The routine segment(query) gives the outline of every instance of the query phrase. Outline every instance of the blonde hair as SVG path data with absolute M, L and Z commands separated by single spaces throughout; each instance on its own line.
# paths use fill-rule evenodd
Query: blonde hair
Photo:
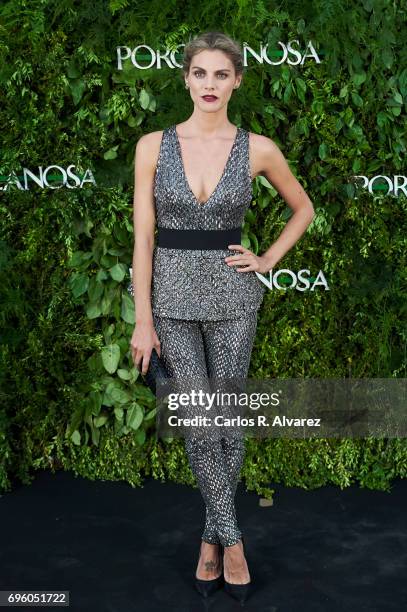
M 243 53 L 242 49 L 239 43 L 222 32 L 214 31 L 210 31 L 198 35 L 185 45 L 182 66 L 182 71 L 188 75 L 192 59 L 196 54 L 204 50 L 211 49 L 215 49 L 223 51 L 230 59 L 234 67 L 236 75 L 243 74 L 244 70 Z

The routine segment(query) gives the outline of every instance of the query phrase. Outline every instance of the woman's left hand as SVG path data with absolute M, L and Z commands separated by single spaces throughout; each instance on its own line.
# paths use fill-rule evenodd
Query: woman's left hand
M 257 256 L 248 249 L 240 245 L 228 245 L 229 250 L 238 250 L 242 254 L 228 256 L 224 258 L 228 266 L 236 266 L 243 265 L 247 267 L 243 268 L 235 268 L 237 272 L 241 272 L 256 271 L 262 274 L 268 273 L 271 268 L 270 264 L 265 260 L 264 256 Z

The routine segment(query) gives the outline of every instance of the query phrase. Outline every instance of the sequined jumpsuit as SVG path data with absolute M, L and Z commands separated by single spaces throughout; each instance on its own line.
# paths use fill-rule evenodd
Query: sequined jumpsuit
M 154 326 L 161 344 L 161 356 L 171 377 L 175 379 L 188 377 L 201 381 L 203 387 L 208 378 L 247 377 L 257 322 L 257 311 L 262 302 L 265 288 L 254 272 L 237 272 L 235 268 L 227 265 L 224 258 L 239 251 L 224 249 L 192 250 L 155 246 L 153 254 L 152 289 L 151 294 Z M 244 128 L 237 128 L 237 133 L 219 183 L 206 202 L 200 203 L 191 191 L 185 172 L 180 145 L 175 124 L 163 130 L 154 183 L 154 194 L 157 225 L 165 228 L 207 230 L 235 228 L 241 226 L 252 199 L 252 183 L 249 161 L 249 134 Z M 210 440 L 185 435 L 185 446 L 191 468 L 196 479 L 206 507 L 206 518 L 202 538 L 207 543 L 229 546 L 236 544 L 242 535 L 237 522 L 234 498 L 245 451 L 244 439 L 240 433 Z

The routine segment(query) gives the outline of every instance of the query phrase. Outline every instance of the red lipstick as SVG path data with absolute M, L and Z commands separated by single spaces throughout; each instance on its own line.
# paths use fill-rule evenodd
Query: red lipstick
M 218 98 L 216 96 L 210 95 L 206 95 L 201 97 L 208 102 L 213 102 L 217 100 Z

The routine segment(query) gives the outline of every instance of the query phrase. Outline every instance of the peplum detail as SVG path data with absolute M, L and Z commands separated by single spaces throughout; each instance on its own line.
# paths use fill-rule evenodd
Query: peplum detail
M 161 316 L 189 320 L 217 320 L 238 318 L 259 308 L 264 297 L 265 287 L 254 272 L 238 272 L 223 260 L 227 256 L 239 253 L 235 250 L 223 249 L 193 250 L 171 249 L 155 246 L 153 252 L 151 304 L 154 313 Z M 206 202 L 202 204 L 197 201 L 188 184 L 184 171 L 176 127 L 172 125 L 164 130 L 154 180 L 154 193 L 156 225 L 172 229 L 232 229 L 242 225 L 253 195 L 249 161 L 249 132 L 239 127 L 223 173 L 217 186 Z

